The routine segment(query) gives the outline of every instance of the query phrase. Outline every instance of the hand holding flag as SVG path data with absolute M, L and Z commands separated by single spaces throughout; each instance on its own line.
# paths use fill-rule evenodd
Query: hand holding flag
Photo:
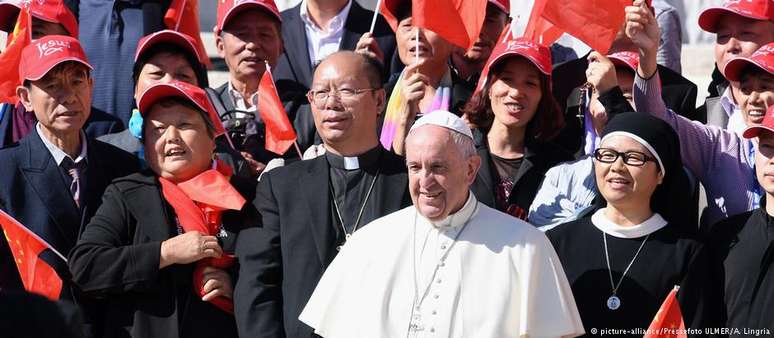
M 625 28 L 625 33 L 640 50 L 640 61 L 638 69 L 639 75 L 644 78 L 648 78 L 656 72 L 657 68 L 657 54 L 660 41 L 660 31 L 655 18 L 652 12 L 647 6 L 644 0 L 635 0 L 633 5 L 625 8 L 626 15 Z

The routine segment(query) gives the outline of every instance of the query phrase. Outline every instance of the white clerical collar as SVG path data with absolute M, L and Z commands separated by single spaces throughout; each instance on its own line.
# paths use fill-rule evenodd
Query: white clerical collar
M 632 226 L 622 226 L 611 221 L 605 214 L 606 208 L 602 208 L 594 213 L 591 218 L 592 224 L 600 230 L 609 235 L 620 238 L 639 238 L 650 234 L 659 230 L 668 224 L 658 213 L 654 213 L 651 217 L 642 223 Z
M 68 154 L 48 140 L 44 135 L 39 122 L 36 125 L 36 131 L 41 139 L 44 145 L 50 153 L 54 159 L 57 166 L 60 166 L 65 157 L 69 158 L 75 163 L 79 163 L 87 160 L 87 140 L 85 135 L 83 131 L 79 131 L 80 133 L 81 151 L 75 159 L 71 158 Z
M 476 209 L 477 201 L 472 192 L 469 192 L 467 201 L 462 208 L 453 214 L 448 215 L 445 219 L 435 222 L 428 220 L 433 226 L 440 229 L 443 228 L 458 228 L 465 224 L 473 215 Z

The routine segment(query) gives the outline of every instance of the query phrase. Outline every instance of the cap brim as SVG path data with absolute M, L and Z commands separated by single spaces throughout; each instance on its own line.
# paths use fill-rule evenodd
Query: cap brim
M 15 6 L 14 4 L 8 3 L 0 3 L 0 30 L 11 33 L 13 30 L 15 25 L 16 19 L 20 11 L 19 7 Z
M 717 31 L 716 27 L 717 23 L 721 16 L 728 14 L 736 15 L 756 20 L 768 20 L 768 17 L 758 17 L 746 14 L 740 13 L 724 7 L 711 7 L 704 10 L 699 16 L 698 23 L 701 29 L 707 32 L 716 33 Z
M 249 9 L 250 7 L 254 7 L 268 13 L 275 18 L 281 23 L 282 19 L 280 13 L 274 9 L 266 5 L 261 3 L 251 2 L 245 2 L 230 8 L 223 18 L 218 24 L 219 29 L 222 30 L 224 29 L 225 23 L 232 19 L 232 17 L 245 10 Z
M 741 76 L 743 71 L 746 67 L 752 65 L 765 71 L 769 71 L 764 65 L 757 61 L 750 58 L 740 57 L 733 59 L 727 63 L 723 70 L 723 74 L 728 80 L 733 81 L 741 81 Z
M 157 84 L 149 88 L 141 94 L 138 104 L 138 108 L 142 115 L 145 116 L 152 106 L 163 98 L 176 97 L 184 98 L 192 103 L 203 111 L 207 112 L 209 111 L 207 107 L 203 107 L 199 104 L 182 89 L 168 84 Z
M 28 74 L 24 77 L 25 80 L 36 81 L 42 78 L 50 71 L 55 67 L 60 64 L 64 62 L 72 61 L 80 63 L 92 70 L 94 69 L 89 63 L 79 58 L 70 56 L 66 58 L 58 59 L 54 61 L 49 64 L 44 63 L 44 64 L 35 68 L 38 68 L 34 73 Z
M 152 47 L 160 43 L 170 43 L 183 48 L 196 57 L 201 63 L 204 60 L 197 49 L 183 34 L 176 31 L 166 30 L 154 34 L 153 36 L 148 39 L 144 40 L 140 46 L 138 46 L 134 60 L 136 63 L 140 55 Z
M 636 66 L 627 62 L 626 60 L 613 56 L 608 56 L 608 57 L 612 63 L 616 66 L 620 66 L 625 67 L 631 70 L 636 72 Z
M 760 136 L 760 134 L 764 131 L 769 131 L 773 133 L 774 133 L 774 129 L 773 128 L 761 125 L 756 125 L 758 126 L 752 126 L 747 128 L 743 133 L 743 137 L 746 138 L 754 138 Z
M 513 56 L 519 56 L 523 57 L 527 59 L 542 73 L 547 76 L 551 76 L 551 68 L 547 69 L 537 61 L 534 57 L 530 55 L 525 53 L 521 53 L 517 51 L 508 51 L 510 52 L 503 53 L 499 55 L 494 59 L 490 63 L 490 68 L 489 66 L 490 71 L 497 64 L 504 61 L 506 59 Z

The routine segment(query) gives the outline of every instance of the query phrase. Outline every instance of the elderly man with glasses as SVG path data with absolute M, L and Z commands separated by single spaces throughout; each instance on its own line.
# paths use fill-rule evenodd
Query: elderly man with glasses
M 350 236 L 363 226 L 380 217 L 410 205 L 407 176 L 403 159 L 383 149 L 377 138 L 377 119 L 386 104 L 379 63 L 368 57 L 349 51 L 341 51 L 328 56 L 316 69 L 308 96 L 317 130 L 324 144 L 325 155 L 306 161 L 299 161 L 263 174 L 254 203 L 262 215 L 263 227 L 244 230 L 240 233 L 236 250 L 240 263 L 240 271 L 235 293 L 235 313 L 240 336 L 261 337 L 311 337 L 312 329 L 299 321 L 298 317 L 324 271 Z

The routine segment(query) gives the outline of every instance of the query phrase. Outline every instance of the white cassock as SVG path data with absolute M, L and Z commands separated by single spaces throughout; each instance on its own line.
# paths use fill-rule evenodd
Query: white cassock
M 569 285 L 556 253 L 544 234 L 529 224 L 481 204 L 470 193 L 467 202 L 459 211 L 434 225 L 411 206 L 376 220 L 355 233 L 325 272 L 299 319 L 314 328 L 317 334 L 327 338 L 430 337 L 573 337 L 585 332 Z

